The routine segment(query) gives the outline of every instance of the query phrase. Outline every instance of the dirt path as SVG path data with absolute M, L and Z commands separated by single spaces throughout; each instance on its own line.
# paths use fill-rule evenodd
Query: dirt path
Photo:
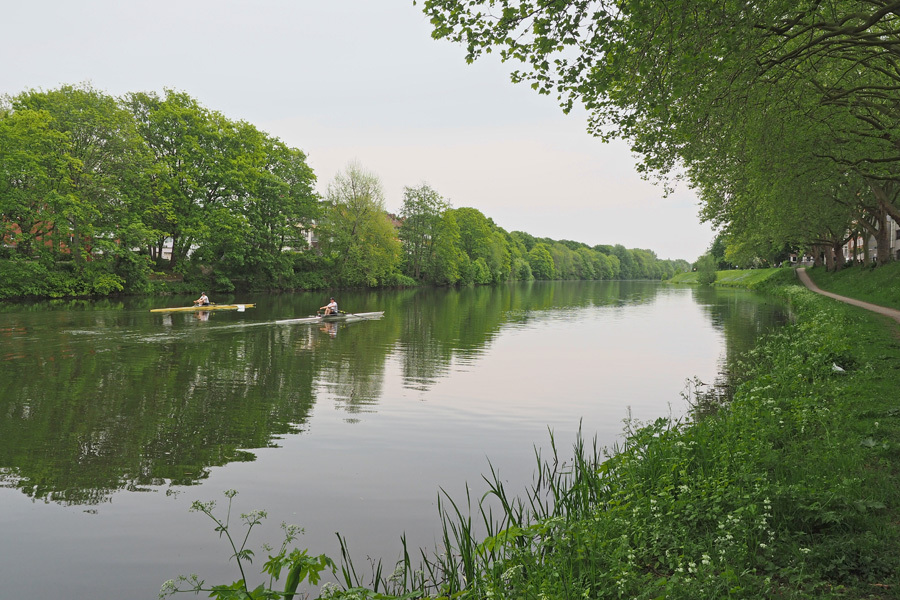
M 872 311 L 889 317 L 900 323 L 900 310 L 885 307 L 843 296 L 822 290 L 813 282 L 804 268 L 798 268 L 797 273 L 801 281 L 806 287 L 815 292 L 834 299 Z

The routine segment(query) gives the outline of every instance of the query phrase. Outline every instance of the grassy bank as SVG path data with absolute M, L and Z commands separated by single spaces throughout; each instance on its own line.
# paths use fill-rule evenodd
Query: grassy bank
M 837 272 L 827 272 L 824 267 L 818 267 L 807 270 L 811 277 L 821 289 L 842 295 L 893 308 L 900 309 L 900 262 L 893 262 L 877 268 L 850 267 Z
M 718 271 L 716 274 L 716 285 L 734 286 L 752 288 L 770 279 L 770 278 L 781 269 L 770 268 L 766 269 L 732 270 Z M 668 283 L 687 284 L 699 284 L 698 277 L 699 275 L 697 271 L 677 274 L 670 279 Z
M 743 282 L 789 300 L 798 320 L 765 339 L 734 368 L 738 380 L 733 397 L 712 399 L 700 389 L 692 399 L 708 415 L 691 423 L 665 420 L 630 425 L 620 447 L 605 451 L 586 442 L 537 462 L 535 479 L 528 495 L 512 497 L 496 479 L 491 493 L 470 512 L 468 499 L 442 499 L 444 538 L 440 548 L 419 554 L 404 552 L 395 572 L 384 576 L 377 565 L 367 577 L 358 575 L 345 555 L 342 570 L 344 586 L 324 588 L 322 598 L 479 598 L 569 599 L 822 598 L 875 599 L 900 598 L 900 403 L 895 399 L 900 353 L 895 327 L 885 319 L 814 294 L 797 285 L 790 270 L 772 270 L 765 279 L 759 270 L 744 276 Z

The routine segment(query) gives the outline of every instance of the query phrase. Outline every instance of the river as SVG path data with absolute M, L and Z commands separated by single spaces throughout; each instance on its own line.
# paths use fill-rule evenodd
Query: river
M 440 527 L 436 505 L 441 489 L 464 503 L 467 484 L 476 499 L 484 489 L 481 477 L 494 468 L 512 492 L 527 487 L 535 469 L 535 448 L 546 454 L 552 433 L 563 458 L 578 432 L 606 447 L 620 439 L 625 419 L 683 418 L 688 406 L 682 395 L 688 378 L 712 383 L 724 364 L 788 318 L 781 304 L 743 290 L 681 287 L 649 282 L 538 282 L 497 287 L 345 292 L 338 299 L 346 312 L 386 311 L 382 319 L 330 324 L 279 324 L 275 321 L 314 314 L 326 294 L 212 296 L 213 301 L 257 303 L 242 311 L 158 314 L 149 309 L 190 304 L 186 297 L 0 304 L 0 596 L 9 598 L 154 599 L 163 581 L 195 572 L 210 583 L 229 583 L 238 577 L 229 549 L 203 515 L 188 511 L 193 500 L 215 500 L 225 509 L 224 490 L 235 489 L 234 514 L 264 508 L 269 516 L 249 540 L 258 557 L 250 569 L 253 583 L 262 583 L 263 543 L 278 546 L 282 521 L 305 527 L 297 546 L 339 558 L 338 532 L 345 538 L 361 572 L 368 570 L 369 559 L 383 559 L 390 573 L 404 532 L 411 547 L 433 547 Z

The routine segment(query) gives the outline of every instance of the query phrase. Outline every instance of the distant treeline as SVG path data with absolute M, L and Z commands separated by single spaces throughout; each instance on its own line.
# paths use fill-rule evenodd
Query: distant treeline
M 115 98 L 84 84 L 47 91 L 30 90 L 0 101 L 0 298 L 105 295 L 116 293 L 148 293 L 201 286 L 216 290 L 280 290 L 411 285 L 471 285 L 535 279 L 663 279 L 691 267 L 685 260 L 660 260 L 653 251 L 534 237 L 524 232 L 506 232 L 475 208 L 453 208 L 427 184 L 405 189 L 401 215 L 388 215 L 379 178 L 352 163 L 330 183 L 324 198 L 315 192 L 316 177 L 303 152 L 245 122 L 235 121 L 204 107 L 186 93 L 166 89 L 164 94 L 138 92 Z

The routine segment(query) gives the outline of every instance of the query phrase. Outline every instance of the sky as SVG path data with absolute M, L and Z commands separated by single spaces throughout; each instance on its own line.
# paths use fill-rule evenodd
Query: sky
M 110 95 L 173 89 L 188 93 L 202 105 L 233 120 L 243 120 L 305 152 L 323 196 L 334 176 L 354 161 L 381 179 L 388 211 L 400 212 L 404 188 L 427 183 L 454 207 L 475 207 L 506 231 L 523 231 L 537 237 L 653 250 L 661 258 L 694 260 L 708 249 L 715 232 L 698 220 L 698 198 L 686 186 L 665 198 L 662 188 L 642 179 L 635 170 L 636 161 L 625 142 L 605 143 L 587 134 L 585 114 L 564 115 L 554 99 L 509 81 L 511 68 L 492 55 L 469 65 L 462 46 L 432 38 L 427 16 L 409 0 L 84 0 L 32 0 L 8 3 L 3 8 L 4 32 L 0 39 L 0 95 L 86 83 Z

